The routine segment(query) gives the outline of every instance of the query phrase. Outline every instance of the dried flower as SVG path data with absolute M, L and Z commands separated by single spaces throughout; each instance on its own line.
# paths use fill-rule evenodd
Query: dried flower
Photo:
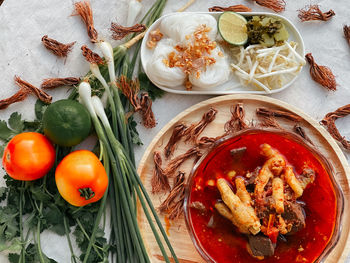
M 333 138 L 341 143 L 345 149 L 350 150 L 350 141 L 346 140 L 346 138 L 341 135 L 335 124 L 335 121 L 340 118 L 344 117 L 350 114 L 350 104 L 348 104 L 344 106 L 339 108 L 335 111 L 327 114 L 326 115 L 321 122 L 327 129 Z
M 296 124 L 293 128 L 293 131 L 300 136 L 305 140 L 309 142 L 310 144 L 314 145 L 310 138 L 307 135 L 305 131 L 300 125 Z
M 165 174 L 161 166 L 162 166 L 162 159 L 159 152 L 155 151 L 154 154 L 154 165 L 153 176 L 151 180 L 152 189 L 152 193 L 158 193 L 163 190 L 164 191 L 170 190 L 170 186 L 168 178 Z
M 208 9 L 210 13 L 211 12 L 222 12 L 226 11 L 239 12 L 250 12 L 252 11 L 251 8 L 248 7 L 244 5 L 231 5 L 233 6 L 224 7 L 218 6 L 214 6 Z
M 314 59 L 311 53 L 309 53 L 305 55 L 306 59 L 310 65 L 310 74 L 313 80 L 329 90 L 335 91 L 337 85 L 335 77 L 332 72 L 328 67 L 324 66 L 319 66 L 319 65 L 315 63 Z
M 163 213 L 167 213 L 170 220 L 174 220 L 178 218 L 182 214 L 183 210 L 183 206 L 185 193 L 185 175 L 184 173 L 180 171 L 176 177 L 174 181 L 174 185 L 168 196 L 162 203 L 159 207 L 159 211 Z
M 241 130 L 248 128 L 248 126 L 244 119 L 245 117 L 245 112 L 243 107 L 243 103 L 237 103 L 236 105 L 231 107 L 231 115 L 232 113 L 231 119 L 227 122 L 225 124 L 224 128 L 226 133 L 234 133 Z
M 281 12 L 285 10 L 285 6 L 286 4 L 284 0 L 252 0 L 254 1 L 259 5 L 260 5 L 267 8 L 271 9 L 276 12 Z
M 290 112 L 279 110 L 266 108 L 264 107 L 260 107 L 256 109 L 256 113 L 257 115 L 269 117 L 269 116 L 285 118 L 286 119 L 297 122 L 301 120 L 301 117 Z
M 261 121 L 259 125 L 261 126 L 259 127 L 272 128 L 278 129 L 281 130 L 285 130 L 280 125 L 277 120 L 274 116 L 267 116 L 261 115 L 260 117 L 260 121 Z
M 336 13 L 332 10 L 328 10 L 330 11 L 324 13 L 320 10 L 318 5 L 311 5 L 304 7 L 304 9 L 297 10 L 299 11 L 298 17 L 302 22 L 307 21 L 316 20 L 327 21 L 332 18 L 335 14 Z
M 16 76 L 15 76 L 14 80 L 16 85 L 20 87 L 20 88 L 28 91 L 28 93 L 31 93 L 37 97 L 38 99 L 47 104 L 51 103 L 52 99 L 52 96 L 51 96 L 42 90 L 21 79 L 20 77 Z
M 26 89 L 22 88 L 20 90 L 10 97 L 2 100 L 0 100 L 0 110 L 5 109 L 12 104 L 18 102 L 22 101 L 26 99 L 29 93 L 30 92 Z
M 200 150 L 198 147 L 193 147 L 183 154 L 180 155 L 176 157 L 169 162 L 167 166 L 164 170 L 165 174 L 169 177 L 172 177 L 176 171 L 181 165 L 184 162 L 194 156 L 196 156 L 201 155 Z
M 47 37 L 49 36 L 45 35 L 42 38 L 42 42 L 45 47 L 54 54 L 59 57 L 67 57 L 68 54 L 71 50 L 75 42 L 64 44 L 53 39 Z
M 176 146 L 176 145 L 181 139 L 184 135 L 187 128 L 187 127 L 185 124 L 181 123 L 179 124 L 177 124 L 174 128 L 171 137 L 170 137 L 168 142 L 164 149 L 164 154 L 166 158 L 168 158 L 174 153 Z
M 89 63 L 94 63 L 99 65 L 104 64 L 104 62 L 102 58 L 96 53 L 94 52 L 85 45 L 84 44 L 81 48 L 83 56 L 84 56 Z
M 133 26 L 129 27 L 125 27 L 113 22 L 112 21 L 110 30 L 112 31 L 112 38 L 115 40 L 120 40 L 131 33 L 133 33 L 142 32 L 146 30 L 146 26 L 142 24 L 136 24 Z
M 350 26 L 344 25 L 343 30 L 345 38 L 350 46 Z
M 74 3 L 76 13 L 72 14 L 74 15 L 79 15 L 85 24 L 87 30 L 88 36 L 89 36 L 92 43 L 96 43 L 97 41 L 98 35 L 97 31 L 94 26 L 93 15 L 91 6 L 89 1 L 82 1 Z
M 141 94 L 140 102 L 141 108 L 141 110 L 140 111 L 142 116 L 143 124 L 146 128 L 152 128 L 156 126 L 156 123 L 153 111 L 152 110 L 152 101 L 149 97 L 148 93 L 146 92 L 145 92 Z
M 218 111 L 215 109 L 211 107 L 208 112 L 204 113 L 201 120 L 197 123 L 192 124 L 185 132 L 186 137 L 185 141 L 187 141 L 191 140 L 192 142 L 196 142 L 196 141 L 199 136 L 207 126 L 210 123 L 214 120 Z
M 71 77 L 68 77 L 64 78 L 52 78 L 44 79 L 44 80 L 41 85 L 41 88 L 44 89 L 53 89 L 62 86 L 71 86 L 78 85 L 80 81 L 80 78 Z
M 126 76 L 122 75 L 121 75 L 117 83 L 118 88 L 121 90 L 124 95 L 129 101 L 130 103 L 133 107 L 135 112 L 141 110 L 140 99 L 139 100 L 138 95 L 140 88 L 139 82 L 138 80 L 132 81 L 134 80 L 127 80 Z

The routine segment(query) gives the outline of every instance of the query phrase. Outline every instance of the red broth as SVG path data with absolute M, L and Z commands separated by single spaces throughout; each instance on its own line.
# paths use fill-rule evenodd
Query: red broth
M 193 181 L 188 202 L 189 212 L 188 216 L 197 242 L 216 263 L 237 262 L 314 262 L 326 247 L 331 238 L 335 226 L 336 216 L 336 196 L 330 176 L 320 160 L 301 144 L 286 136 L 276 133 L 265 131 L 245 133 L 237 137 L 229 139 L 209 153 L 201 163 L 193 176 Z M 260 154 L 260 147 L 263 143 L 267 143 L 284 155 L 288 163 L 293 166 L 297 173 L 301 173 L 304 166 L 308 166 L 316 172 L 316 181 L 306 188 L 302 197 L 298 199 L 306 203 L 305 209 L 306 215 L 306 227 L 294 235 L 286 236 L 288 242 L 278 241 L 274 256 L 258 261 L 249 255 L 246 248 L 247 240 L 246 236 L 239 233 L 231 222 L 217 213 L 214 207 L 215 201 L 221 198 L 217 188 L 208 184 L 208 180 L 215 180 L 221 177 L 225 177 L 229 171 L 235 170 L 237 175 L 244 176 L 247 171 L 252 171 L 263 164 L 265 160 Z M 247 148 L 240 161 L 234 160 L 229 151 L 240 147 Z M 199 210 L 191 207 L 191 203 L 198 201 L 205 205 L 207 212 L 203 213 Z

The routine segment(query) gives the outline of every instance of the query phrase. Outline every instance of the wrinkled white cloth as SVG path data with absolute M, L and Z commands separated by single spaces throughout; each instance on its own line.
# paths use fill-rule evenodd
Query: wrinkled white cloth
M 86 44 L 90 47 L 96 49 L 90 42 L 83 24 L 78 16 L 72 16 L 74 0 L 58 0 L 43 1 L 35 0 L 19 0 L 15 1 L 5 0 L 0 9 L 0 98 L 8 97 L 18 90 L 12 79 L 16 74 L 34 85 L 39 86 L 43 78 L 54 77 L 83 76 L 89 70 L 89 66 L 81 55 L 80 46 Z M 350 24 L 349 12 L 350 8 L 350 1 L 344 0 L 335 1 L 327 0 L 301 0 L 297 1 L 287 0 L 286 11 L 281 14 L 291 20 L 300 31 L 305 43 L 306 52 L 312 52 L 317 63 L 329 66 L 335 75 L 338 83 L 338 90 L 330 93 L 310 79 L 308 65 L 304 68 L 296 82 L 289 88 L 280 93 L 270 96 L 290 103 L 299 108 L 317 120 L 321 120 L 326 113 L 346 104 L 350 103 L 350 88 L 349 84 L 350 62 L 350 48 L 343 36 L 342 30 L 343 24 Z M 148 130 L 139 125 L 140 136 L 144 145 L 136 148 L 136 161 L 140 160 L 147 146 L 160 129 L 176 115 L 192 105 L 211 97 L 207 96 L 192 96 L 176 95 L 168 93 L 163 98 L 156 101 L 153 107 L 158 124 L 156 128 Z M 115 45 L 117 41 L 111 41 L 109 28 L 112 21 L 125 25 L 128 6 L 128 0 L 91 0 L 96 28 L 102 38 L 109 40 Z M 46 230 L 42 238 L 42 248 L 47 255 L 62 263 L 70 262 L 70 254 L 65 237 L 60 237 Z M 300 22 L 297 16 L 297 10 L 310 4 L 320 4 L 322 11 L 335 10 L 336 16 L 327 22 Z M 72 52 L 66 60 L 57 58 L 46 50 L 41 43 L 41 36 L 46 35 L 64 43 L 77 41 Z M 208 7 L 215 5 L 227 6 L 237 4 L 244 4 L 250 7 L 255 11 L 270 11 L 247 0 L 236 1 L 220 0 L 197 0 L 187 11 L 207 11 Z M 15 111 L 20 112 L 25 119 L 32 119 L 34 115 L 34 106 L 35 98 L 31 97 L 24 102 L 13 105 L 7 109 L 0 112 L 0 119 L 7 120 L 11 113 Z M 184 5 L 188 0 L 169 0 L 164 13 L 174 12 Z M 350 123 L 348 117 L 336 122 L 343 135 L 350 137 Z M 66 90 L 61 89 L 49 92 L 57 100 L 67 96 Z M 143 14 L 150 6 L 153 0 L 143 0 Z M 0 253 L 0 262 L 8 262 L 6 256 Z M 5 183 L 0 181 L 1 186 Z M 346 153 L 348 159 L 350 154 Z

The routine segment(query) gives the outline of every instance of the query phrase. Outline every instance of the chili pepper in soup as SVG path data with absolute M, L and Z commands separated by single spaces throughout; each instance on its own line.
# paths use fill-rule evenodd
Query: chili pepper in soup
M 330 176 L 318 157 L 303 145 L 290 137 L 268 131 L 255 132 L 251 131 L 225 141 L 209 153 L 196 170 L 193 176 L 188 203 L 188 218 L 194 233 L 194 237 L 199 245 L 214 262 L 222 263 L 229 262 L 257 262 L 258 258 L 262 262 L 312 262 L 316 260 L 325 248 L 330 240 L 335 226 L 336 214 L 336 196 Z

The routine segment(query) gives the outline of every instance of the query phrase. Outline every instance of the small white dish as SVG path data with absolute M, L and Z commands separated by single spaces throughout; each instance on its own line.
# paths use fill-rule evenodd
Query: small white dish
M 157 83 L 147 71 L 147 64 L 151 57 L 154 49 L 149 49 L 146 45 L 149 37 L 149 33 L 159 27 L 162 20 L 167 17 L 171 16 L 179 13 L 171 13 L 161 17 L 150 26 L 143 39 L 141 46 L 141 62 L 144 70 L 149 79 L 158 87 L 163 90 L 171 93 L 182 94 L 205 95 L 212 95 L 235 94 L 242 93 L 257 94 L 270 94 L 279 92 L 290 86 L 297 78 L 301 71 L 289 82 L 280 88 L 271 90 L 269 93 L 263 90 L 256 90 L 251 87 L 242 85 L 234 74 L 232 74 L 229 80 L 223 84 L 209 90 L 202 89 L 197 91 L 195 87 L 191 90 L 186 90 L 185 86 L 181 85 L 173 88 L 165 87 Z M 242 12 L 241 15 L 245 16 L 264 15 L 278 18 L 282 20 L 289 33 L 289 41 L 294 41 L 298 43 L 297 52 L 300 56 L 304 57 L 305 53 L 304 43 L 299 31 L 289 20 L 282 16 L 276 14 L 265 12 Z M 217 20 L 219 16 L 222 12 L 191 12 L 197 14 L 210 14 Z

